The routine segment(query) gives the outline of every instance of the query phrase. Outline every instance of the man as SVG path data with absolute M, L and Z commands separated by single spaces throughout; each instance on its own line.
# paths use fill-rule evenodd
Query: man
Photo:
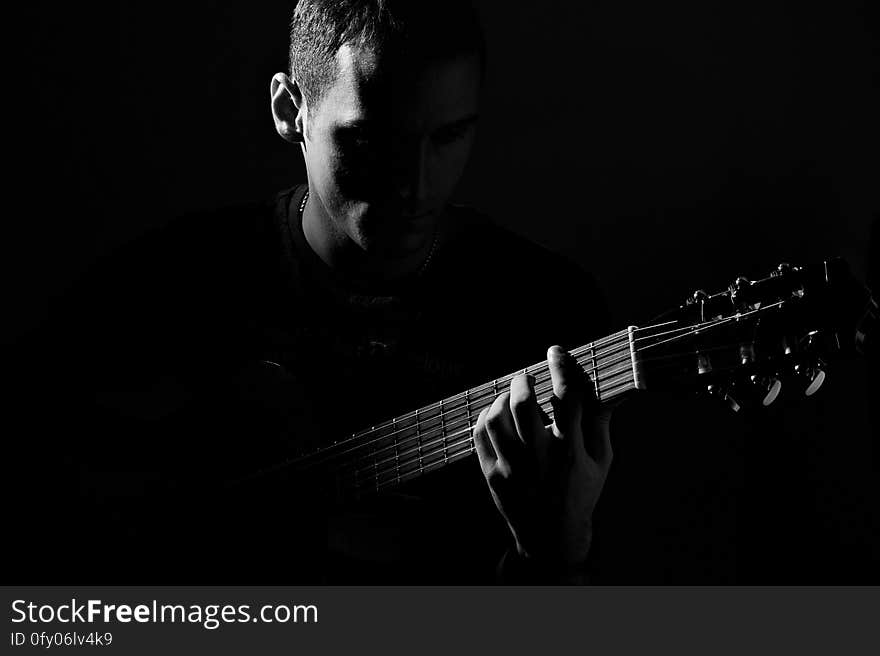
M 447 203 L 465 167 L 474 138 L 485 57 L 477 23 L 465 7 L 453 3 L 445 8 L 452 21 L 438 18 L 438 6 L 406 7 L 384 2 L 299 2 L 291 29 L 291 76 L 278 72 L 271 82 L 272 111 L 277 132 L 286 140 L 300 145 L 308 174 L 308 188 L 297 196 L 301 225 L 309 246 L 329 268 L 346 279 L 376 286 L 421 275 L 444 244 L 467 237 L 467 216 L 448 210 Z M 594 426 L 588 454 L 581 424 L 585 386 L 578 364 L 558 346 L 548 352 L 555 394 L 560 403 L 552 429 L 545 428 L 530 379 L 523 373 L 480 416 L 473 434 L 480 463 L 499 511 L 507 521 L 520 559 L 567 570 L 584 564 L 590 546 L 590 518 L 611 459 L 607 419 Z M 552 457 L 569 459 L 564 486 L 544 499 L 539 491 L 549 482 L 530 477 L 549 469 L 548 463 L 534 462 L 549 443 L 560 440 L 562 449 Z M 549 513 L 557 523 L 539 530 L 538 514 Z M 527 309 L 520 304 L 508 309 L 512 319 Z M 564 321 L 551 313 L 541 321 Z
M 606 333 L 604 310 L 591 280 L 574 266 L 473 211 L 448 204 L 474 142 L 485 56 L 477 22 L 465 3 L 350 0 L 301 0 L 291 22 L 291 70 L 271 78 L 271 108 L 277 132 L 301 150 L 309 179 L 263 204 L 194 216 L 133 245 L 95 272 L 88 294 L 68 305 L 71 322 L 55 363 L 69 396 L 63 400 L 64 436 L 82 428 L 78 439 L 60 442 L 52 486 L 77 491 L 48 523 L 77 535 L 72 562 L 55 562 L 61 574 L 160 574 L 165 580 L 357 583 L 489 582 L 498 568 L 501 580 L 513 582 L 582 582 L 585 578 L 592 533 L 592 515 L 611 463 L 608 416 L 596 414 L 585 373 L 565 351 Z M 544 359 L 549 358 L 554 397 L 554 422 L 540 413 L 530 378 L 521 374 L 478 416 L 472 435 L 481 468 L 468 458 L 373 502 L 338 512 L 319 503 L 314 489 L 285 477 L 251 476 L 297 454 L 323 447 L 354 432 Z M 40 418 L 35 431 L 62 437 L 54 420 Z M 540 217 L 539 193 L 523 194 Z

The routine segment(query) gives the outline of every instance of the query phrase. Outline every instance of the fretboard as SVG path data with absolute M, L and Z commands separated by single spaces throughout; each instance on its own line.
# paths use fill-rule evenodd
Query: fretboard
M 379 492 L 430 472 L 467 457 L 474 451 L 472 433 L 481 411 L 491 405 L 497 396 L 507 390 L 512 379 L 523 372 L 534 376 L 534 388 L 540 407 L 552 419 L 552 384 L 548 361 L 543 360 L 478 386 L 358 432 L 330 446 L 282 465 L 306 470 L 319 468 L 326 471 L 333 486 L 332 495 L 343 498 Z M 623 330 L 570 351 L 591 379 L 598 402 L 607 402 L 629 391 L 640 387 L 633 334 L 635 326 Z

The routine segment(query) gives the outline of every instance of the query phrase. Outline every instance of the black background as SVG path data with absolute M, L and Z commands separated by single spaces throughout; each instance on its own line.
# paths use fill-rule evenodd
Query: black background
M 779 261 L 806 262 L 842 254 L 862 279 L 877 273 L 868 242 L 877 216 L 876 34 L 867 3 L 697 2 L 496 3 L 478 2 L 488 36 L 489 72 L 477 148 L 457 198 L 486 210 L 509 227 L 573 259 L 595 274 L 618 323 L 638 323 L 679 302 L 695 288 L 724 288 L 737 275 L 764 277 Z M 271 74 L 286 69 L 287 25 L 293 3 L 128 3 L 92 7 L 33 4 L 10 18 L 9 28 L 20 36 L 7 60 L 13 80 L 6 140 L 11 171 L 4 264 L 7 331 L 15 338 L 32 330 L 97 257 L 187 211 L 260 198 L 305 179 L 299 151 L 276 136 L 268 107 Z M 810 582 L 876 580 L 876 523 L 871 404 L 878 389 L 864 361 L 833 370 L 820 399 L 785 401 L 762 429 L 750 424 L 745 461 L 769 459 L 763 485 L 778 496 L 752 533 L 773 527 L 791 537 L 763 562 L 758 545 L 745 578 Z M 681 449 L 690 465 L 698 459 L 668 428 L 649 436 L 638 433 L 655 447 Z M 789 495 L 803 503 L 792 532 L 778 526 L 789 514 Z M 486 293 L 504 280 L 485 281 Z M 630 493 L 636 502 L 651 489 Z M 536 276 L 535 285 L 553 284 Z

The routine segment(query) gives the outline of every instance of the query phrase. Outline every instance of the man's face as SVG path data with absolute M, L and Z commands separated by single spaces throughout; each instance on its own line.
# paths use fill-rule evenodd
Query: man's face
M 373 256 L 392 259 L 403 257 L 425 247 L 433 237 L 435 226 L 465 167 L 474 138 L 480 82 L 479 58 L 475 55 L 415 65 L 397 65 L 391 69 L 371 51 L 343 45 L 337 54 L 338 76 L 315 108 L 307 107 L 305 127 L 305 159 L 312 189 L 319 197 L 338 238 L 345 236 Z

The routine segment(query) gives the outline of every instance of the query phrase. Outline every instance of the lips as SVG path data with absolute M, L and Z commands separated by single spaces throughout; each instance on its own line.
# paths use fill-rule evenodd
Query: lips
M 402 220 L 409 222 L 416 222 L 423 221 L 432 217 L 432 212 L 428 212 L 426 213 L 410 215 L 402 215 Z

